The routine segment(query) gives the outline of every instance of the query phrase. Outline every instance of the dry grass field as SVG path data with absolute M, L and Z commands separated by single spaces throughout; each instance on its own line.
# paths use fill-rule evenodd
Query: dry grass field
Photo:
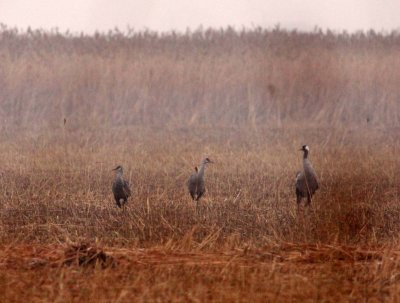
M 91 36 L 12 30 L 2 26 L 0 38 L 0 302 L 342 302 L 400 302 L 400 206 L 399 202 L 400 140 L 400 34 L 359 33 L 354 35 L 316 32 L 304 33 L 257 29 L 239 32 L 230 29 L 199 31 L 185 34 L 127 33 L 113 32 Z M 320 188 L 313 199 L 311 207 L 297 210 L 293 180 L 301 165 L 301 154 L 298 150 L 304 143 L 310 146 L 310 158 L 319 176 Z M 185 187 L 186 180 L 205 155 L 213 159 L 206 172 L 207 192 L 197 211 Z M 112 168 L 119 164 L 124 166 L 125 176 L 133 185 L 133 194 L 125 210 L 117 209 L 111 193 Z

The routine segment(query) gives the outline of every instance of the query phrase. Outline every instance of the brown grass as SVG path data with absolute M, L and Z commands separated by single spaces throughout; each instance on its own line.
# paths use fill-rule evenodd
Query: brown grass
M 373 33 L 353 35 L 254 30 L 240 33 L 229 30 L 163 35 L 148 33 L 112 34 L 90 37 L 34 32 L 17 33 L 9 28 L 0 32 L 0 117 L 1 121 L 0 174 L 0 301 L 161 301 L 199 302 L 212 301 L 245 302 L 278 301 L 398 301 L 399 225 L 400 209 L 398 194 L 399 104 L 398 33 L 385 36 Z M 318 173 L 321 185 L 309 209 L 303 207 L 297 213 L 293 185 L 295 173 L 301 166 L 301 154 L 297 151 L 302 144 L 310 145 L 312 162 Z M 207 192 L 198 213 L 185 188 L 187 178 L 205 154 L 216 162 L 207 169 Z M 126 177 L 133 185 L 133 195 L 125 212 L 115 207 L 111 194 L 112 168 L 119 164 L 125 167 Z
M 127 248 L 110 248 L 100 252 L 114 261 L 107 267 L 101 261 L 94 264 L 66 264 L 66 254 L 71 248 L 58 245 L 44 246 L 31 245 L 2 248 L 2 290 L 0 298 L 7 300 L 18 294 L 18 301 L 42 301 L 44 298 L 49 301 L 131 301 L 202 301 L 256 302 L 269 301 L 285 302 L 290 301 L 369 301 L 398 300 L 399 264 L 400 253 L 399 249 L 344 246 L 292 244 L 283 243 L 278 245 L 255 249 L 239 249 L 214 252 L 201 252 L 172 249 L 168 247 L 158 247 L 150 249 Z M 89 247 L 92 251 L 97 248 Z

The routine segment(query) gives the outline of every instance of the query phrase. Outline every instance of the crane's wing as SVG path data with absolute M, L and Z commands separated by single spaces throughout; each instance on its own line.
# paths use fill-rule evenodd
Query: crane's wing
M 314 195 L 315 192 L 319 187 L 318 181 L 316 176 L 315 171 L 314 173 L 310 175 L 307 179 L 308 180 L 310 189 Z
M 296 194 L 299 194 L 304 197 L 306 195 L 307 191 L 307 186 L 306 186 L 304 173 L 303 171 L 299 171 L 296 173 L 295 186 L 296 190 Z
M 187 182 L 187 185 L 189 192 L 193 199 L 195 199 L 196 192 L 197 190 L 197 174 L 195 173 L 190 176 Z
M 126 196 L 126 197 L 130 197 L 131 195 L 131 191 L 129 182 L 124 180 L 123 190 Z
M 313 167 L 309 161 L 305 161 L 304 164 L 304 170 L 308 187 L 312 195 L 313 194 L 316 193 L 315 192 L 319 187 L 316 173 Z
M 197 193 L 201 195 L 203 195 L 205 192 L 205 184 L 204 179 L 200 179 L 199 181 L 198 179 L 197 189 Z
M 300 179 L 303 174 L 303 172 L 301 171 L 297 171 L 296 176 L 296 180 L 295 178 L 296 185 L 298 183 Z

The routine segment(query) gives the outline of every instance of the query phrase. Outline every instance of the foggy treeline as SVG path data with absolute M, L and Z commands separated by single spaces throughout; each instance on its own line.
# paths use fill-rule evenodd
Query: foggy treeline
M 3 26 L 0 32 L 0 117 L 2 126 L 13 129 L 37 128 L 44 129 L 58 125 L 65 118 L 76 126 L 96 125 L 101 126 L 131 125 L 189 127 L 194 125 L 211 126 L 249 126 L 253 127 L 272 126 L 276 127 L 302 122 L 329 126 L 369 124 L 388 127 L 399 126 L 400 87 L 397 82 L 400 77 L 400 33 L 395 32 L 384 34 L 373 32 L 350 34 L 316 30 L 311 33 L 270 29 L 235 30 L 231 28 L 216 30 L 206 29 L 183 33 L 164 33 L 127 31 L 123 33 L 117 30 L 91 35 L 26 30 L 22 31 Z

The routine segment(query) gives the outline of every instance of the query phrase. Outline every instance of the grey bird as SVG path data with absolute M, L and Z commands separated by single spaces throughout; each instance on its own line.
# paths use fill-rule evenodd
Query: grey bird
M 301 202 L 302 198 L 307 198 L 307 205 L 310 205 L 313 196 L 316 191 L 319 187 L 316 174 L 314 170 L 308 157 L 309 152 L 309 148 L 307 145 L 303 145 L 300 151 L 303 151 L 303 170 L 298 172 L 297 171 L 295 186 L 296 190 L 297 204 L 299 206 Z
M 128 199 L 131 195 L 131 191 L 129 183 L 125 180 L 123 178 L 123 169 L 121 165 L 120 165 L 113 169 L 113 171 L 116 171 L 116 176 L 112 186 L 112 190 L 117 206 L 121 208 L 126 203 Z
M 205 191 L 205 185 L 204 174 L 207 164 L 212 163 L 214 162 L 209 159 L 210 158 L 205 158 L 199 167 L 195 167 L 195 173 L 192 174 L 189 179 L 187 183 L 188 189 L 191 196 L 194 201 L 198 202 L 200 198 L 204 195 Z

